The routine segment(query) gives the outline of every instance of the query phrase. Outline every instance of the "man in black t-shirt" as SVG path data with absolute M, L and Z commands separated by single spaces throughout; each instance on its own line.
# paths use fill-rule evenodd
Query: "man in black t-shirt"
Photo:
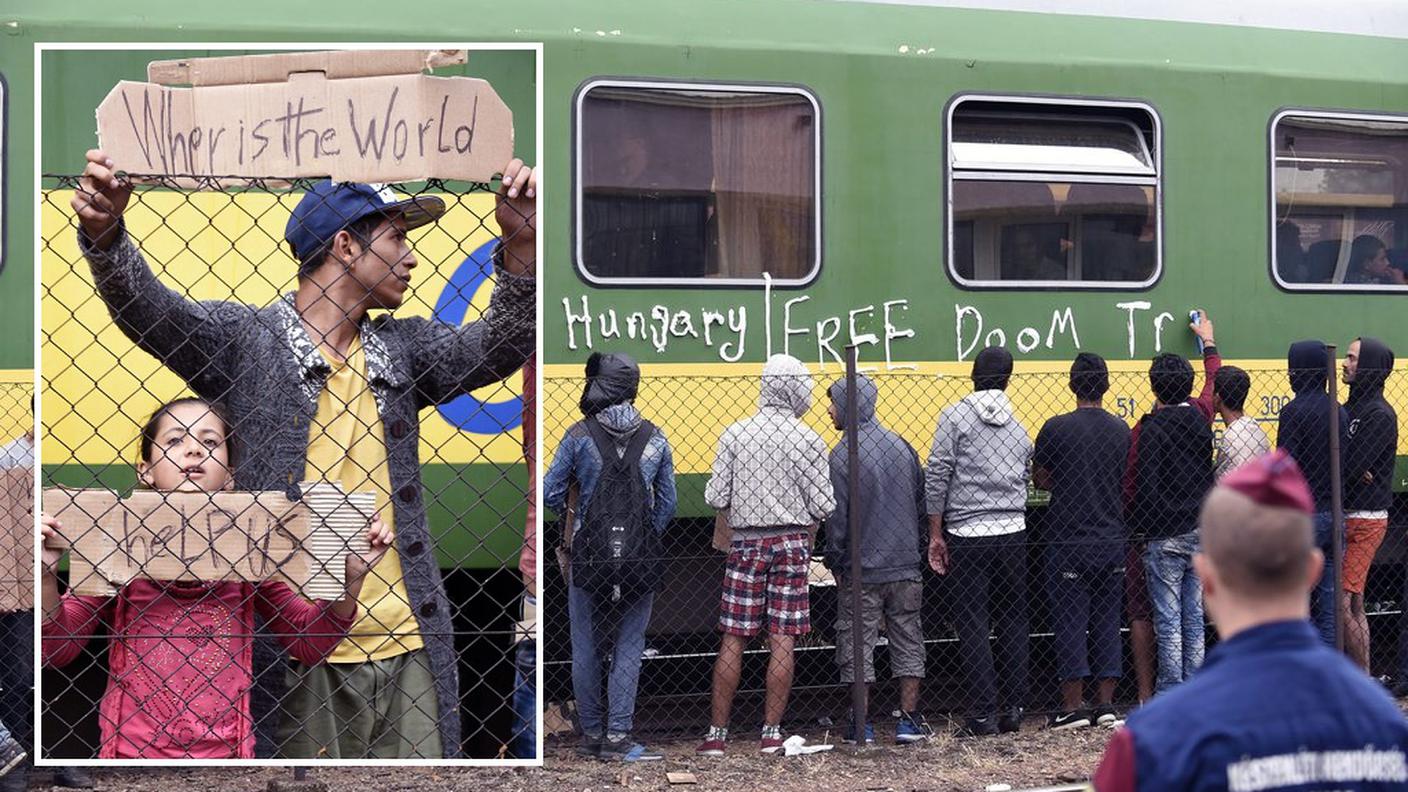
M 1079 353 L 1071 366 L 1069 386 L 1076 398 L 1077 410 L 1049 419 L 1040 431 L 1034 449 L 1034 483 L 1052 493 L 1044 524 L 1048 541 L 1044 550 L 1062 693 L 1062 711 L 1049 719 L 1050 728 L 1063 729 L 1113 723 L 1117 719 L 1111 703 L 1121 666 L 1119 627 L 1123 588 L 1125 527 L 1123 519 L 1121 485 L 1131 434 L 1125 423 L 1102 408 L 1102 399 L 1110 384 L 1106 362 L 1097 354 Z M 1084 679 L 1089 677 L 1097 682 L 1093 708 L 1086 709 L 1083 700 Z

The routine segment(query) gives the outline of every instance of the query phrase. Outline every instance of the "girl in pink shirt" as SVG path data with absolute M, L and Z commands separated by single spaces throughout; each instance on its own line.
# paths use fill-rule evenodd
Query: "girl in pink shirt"
M 63 551 L 45 548 L 42 593 L 44 613 L 42 652 L 45 666 L 60 667 L 72 662 L 101 624 L 113 639 L 109 652 L 110 679 L 99 706 L 101 741 L 98 758 L 179 758 L 202 759 L 253 758 L 254 738 L 249 699 L 252 676 L 252 644 L 256 612 L 296 659 L 308 665 L 320 663 L 345 635 L 357 615 L 357 599 L 365 574 L 383 556 L 394 537 L 379 517 L 369 527 L 370 554 L 347 554 L 345 595 L 335 602 L 307 602 L 283 582 L 205 582 L 133 580 L 114 597 L 60 595 L 54 569 Z M 140 485 L 159 491 L 212 492 L 231 488 L 227 423 L 218 409 L 202 399 L 184 398 L 158 408 L 142 431 L 137 469 Z M 43 514 L 41 529 L 46 540 L 52 538 L 59 523 Z

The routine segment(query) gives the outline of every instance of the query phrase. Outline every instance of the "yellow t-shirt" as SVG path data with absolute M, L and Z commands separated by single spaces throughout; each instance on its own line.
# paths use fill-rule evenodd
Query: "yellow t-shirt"
M 374 491 L 381 519 L 394 530 L 394 518 L 390 503 L 391 489 L 383 427 L 374 395 L 368 382 L 366 360 L 359 337 L 350 344 L 345 362 L 337 360 L 319 347 L 333 369 L 318 399 L 317 410 L 311 426 L 304 480 L 336 482 L 347 491 Z M 411 607 L 398 554 L 394 545 L 367 575 L 359 596 L 360 612 L 347 637 L 339 643 L 327 660 L 332 663 L 350 663 L 386 659 L 423 647 L 423 641 Z

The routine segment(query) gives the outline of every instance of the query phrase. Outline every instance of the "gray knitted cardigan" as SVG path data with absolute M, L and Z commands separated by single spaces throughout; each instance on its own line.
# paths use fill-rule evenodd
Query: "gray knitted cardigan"
M 250 490 L 281 490 L 295 495 L 304 474 L 311 422 L 330 367 L 307 335 L 288 295 L 263 308 L 222 301 L 191 302 L 159 281 L 122 226 L 119 237 L 107 251 L 97 250 L 80 230 L 79 246 L 90 264 L 97 290 L 119 328 L 133 342 L 187 382 L 197 395 L 223 404 L 233 425 L 231 454 L 239 488 Z M 460 718 L 456 654 L 448 602 L 429 533 L 418 458 L 418 411 L 506 378 L 521 367 L 535 347 L 535 279 L 499 271 L 489 308 L 481 319 L 458 328 L 430 319 L 383 316 L 364 319 L 360 327 L 370 383 L 383 422 L 397 539 L 407 589 L 436 680 L 440 732 L 446 759 L 460 756 Z M 256 641 L 256 680 L 250 701 L 261 755 L 268 756 L 276 726 L 273 711 L 284 689 L 283 668 L 272 638 Z

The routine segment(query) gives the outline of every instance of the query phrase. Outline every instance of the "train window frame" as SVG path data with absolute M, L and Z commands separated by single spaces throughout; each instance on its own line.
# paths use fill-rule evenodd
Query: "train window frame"
M 604 77 L 594 77 L 583 82 L 576 91 L 573 99 L 572 137 L 571 240 L 573 264 L 578 276 L 595 288 L 667 287 L 672 288 L 725 288 L 756 287 L 768 284 L 781 288 L 799 288 L 811 285 L 820 275 L 823 258 L 823 215 L 822 184 L 823 116 L 822 105 L 815 92 L 807 86 L 795 83 Z M 583 259 L 583 156 L 583 104 L 592 90 L 599 88 L 654 89 L 799 95 L 811 105 L 813 116 L 813 253 L 810 269 L 800 278 L 779 278 L 766 276 L 739 278 L 602 276 L 589 271 Z
M 1267 129 L 1267 251 L 1268 273 L 1274 285 L 1285 292 L 1303 294 L 1403 294 L 1408 291 L 1408 286 L 1389 284 L 1301 283 L 1284 280 L 1278 268 L 1276 239 L 1278 222 L 1277 195 L 1277 153 L 1276 140 L 1280 123 L 1289 118 L 1314 119 L 1330 121 L 1357 121 L 1384 122 L 1403 125 L 1408 133 L 1408 115 L 1400 113 L 1301 107 L 1282 107 L 1269 118 Z
M 1161 279 L 1164 269 L 1165 228 L 1164 219 L 1164 151 L 1161 115 L 1152 103 L 1135 99 L 1018 94 L 960 93 L 950 99 L 945 109 L 942 139 L 943 187 L 942 199 L 944 268 L 951 281 L 961 289 L 979 291 L 1143 291 L 1150 289 Z M 954 250 L 955 228 L 953 198 L 955 181 L 988 181 L 1011 183 L 1134 185 L 1152 188 L 1155 220 L 1154 266 L 1148 278 L 1137 281 L 1052 280 L 1011 280 L 968 278 L 957 272 Z M 955 116 L 963 105 L 977 102 L 1015 106 L 1029 105 L 1042 110 L 1041 116 L 1045 119 L 1129 124 L 1134 130 L 1149 163 L 1151 173 L 1139 176 L 1106 172 L 1101 169 L 1039 170 L 984 169 L 956 167 L 953 136 Z M 1145 139 L 1144 132 L 1126 119 L 1113 114 L 1101 115 L 1100 110 L 1143 113 L 1148 119 L 1152 142 Z M 1008 110 L 1006 115 L 1019 116 L 1017 110 Z M 1062 113 L 1050 112 L 1061 107 L 1069 111 Z

